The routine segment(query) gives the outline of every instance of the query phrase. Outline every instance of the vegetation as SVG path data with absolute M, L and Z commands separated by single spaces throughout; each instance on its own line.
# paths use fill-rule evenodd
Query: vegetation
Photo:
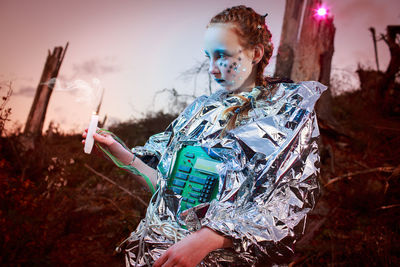
M 0 140 L 0 266 L 54 266 L 65 265 L 88 266 L 124 266 L 123 255 L 114 252 L 119 243 L 133 230 L 144 215 L 146 206 L 119 188 L 124 187 L 147 204 L 151 194 L 133 179 L 128 173 L 118 169 L 110 162 L 100 157 L 89 156 L 83 153 L 80 135 L 65 135 L 54 129 L 40 139 L 35 150 L 25 151 L 21 145 L 19 131 Z M 309 226 L 303 239 L 297 244 L 296 256 L 291 265 L 313 266 L 317 265 L 382 266 L 399 265 L 400 248 L 398 214 L 400 206 L 400 187 L 399 183 L 400 165 L 400 128 L 399 113 L 383 113 L 378 103 L 370 103 L 363 91 L 359 90 L 333 97 L 332 111 L 337 122 L 334 126 L 321 120 L 321 185 L 323 193 L 316 208 L 311 214 Z M 133 120 L 115 125 L 110 129 L 123 139 L 129 147 L 144 144 L 148 136 L 163 130 L 176 115 L 157 113 L 140 120 Z M 88 166 L 117 183 L 119 187 L 91 171 Z
M 151 194 L 126 172 L 118 169 L 110 162 L 103 158 L 84 154 L 80 135 L 60 135 L 55 128 L 54 133 L 42 137 L 34 151 L 24 151 L 19 141 L 19 133 L 0 139 L 0 266 L 57 266 L 62 265 L 95 266 L 123 266 L 123 255 L 114 253 L 116 246 L 126 238 L 144 216 L 146 207 L 134 198 L 106 180 L 95 174 L 86 167 L 87 165 L 109 178 L 147 203 Z M 113 127 L 113 131 L 123 137 L 129 146 L 144 144 L 145 137 L 161 131 L 167 127 L 173 116 L 169 114 L 157 113 L 148 115 L 145 119 L 122 123 Z

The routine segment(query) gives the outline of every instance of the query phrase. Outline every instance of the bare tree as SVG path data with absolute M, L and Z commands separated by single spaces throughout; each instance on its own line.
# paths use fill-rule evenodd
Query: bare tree
M 43 126 L 46 114 L 47 109 L 50 99 L 55 83 L 57 77 L 68 46 L 68 42 L 65 48 L 61 47 L 54 47 L 52 54 L 49 49 L 47 58 L 40 81 L 36 91 L 35 97 L 31 107 L 25 127 L 24 133 L 25 139 L 23 143 L 28 148 L 33 148 L 34 144 L 34 140 L 42 134 Z
M 8 102 L 9 101 L 13 91 L 12 88 L 12 84 L 10 81 L 7 85 L 6 83 L 7 90 L 6 94 L 3 96 L 1 101 L 2 101 L 0 105 L 0 135 L 1 137 L 5 126 L 5 123 L 10 120 L 7 118 L 10 116 L 11 112 L 11 108 L 7 108 L 6 106 Z M 0 91 L 3 89 L 2 85 L 1 87 L 0 85 Z
M 153 105 L 154 105 L 156 98 L 165 93 L 169 93 L 169 108 L 168 112 L 172 113 L 176 113 L 176 114 L 180 112 L 187 106 L 188 102 L 194 99 L 198 96 L 197 90 L 198 84 L 198 79 L 201 74 L 207 75 L 208 79 L 208 84 L 207 93 L 211 95 L 212 93 L 212 81 L 211 76 L 208 72 L 207 67 L 208 69 L 208 60 L 205 60 L 201 62 L 196 62 L 196 64 L 191 68 L 183 72 L 179 77 L 184 80 L 187 81 L 193 80 L 193 89 L 192 94 L 184 94 L 180 92 L 174 88 L 165 88 L 156 92 L 153 98 Z
M 381 34 L 379 41 L 383 40 L 388 46 L 390 53 L 390 59 L 386 72 L 364 69 L 359 66 L 357 71 L 360 81 L 362 91 L 362 95 L 369 103 L 374 105 L 385 113 L 391 113 L 400 114 L 400 103 L 399 99 L 400 95 L 400 85 L 396 80 L 400 75 L 400 25 L 388 25 L 386 29 L 386 34 Z

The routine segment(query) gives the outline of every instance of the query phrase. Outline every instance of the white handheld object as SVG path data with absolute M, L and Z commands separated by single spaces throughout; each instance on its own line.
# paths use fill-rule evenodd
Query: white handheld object
M 91 117 L 91 119 L 88 130 L 86 139 L 85 140 L 84 152 L 88 154 L 90 154 L 92 150 L 94 143 L 93 134 L 96 132 L 98 121 L 99 116 L 95 114 L 94 113 Z

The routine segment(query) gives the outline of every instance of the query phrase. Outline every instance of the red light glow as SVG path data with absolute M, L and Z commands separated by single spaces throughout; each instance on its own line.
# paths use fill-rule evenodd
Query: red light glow
M 317 10 L 317 14 L 320 16 L 325 16 L 327 13 L 327 9 L 322 7 Z
M 329 11 L 327 7 L 323 5 L 320 6 L 316 9 L 314 9 L 314 17 L 315 17 L 319 20 L 325 19 L 328 15 L 328 13 Z

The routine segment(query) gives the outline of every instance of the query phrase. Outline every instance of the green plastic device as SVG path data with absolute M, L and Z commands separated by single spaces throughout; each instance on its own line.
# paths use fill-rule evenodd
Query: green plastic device
M 208 202 L 213 199 L 215 199 L 218 192 L 218 185 L 219 177 L 216 166 L 221 162 L 211 157 L 204 151 L 202 147 L 196 146 L 184 146 L 177 154 L 176 160 L 174 165 L 167 185 L 177 194 L 183 196 L 180 209 L 182 211 L 195 206 L 201 203 Z

